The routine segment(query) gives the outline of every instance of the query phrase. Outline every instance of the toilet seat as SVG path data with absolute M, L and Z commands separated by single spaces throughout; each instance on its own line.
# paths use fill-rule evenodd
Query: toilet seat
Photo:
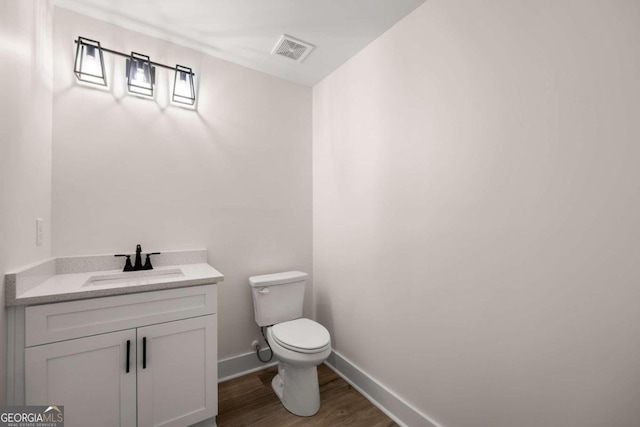
M 292 351 L 303 353 L 317 353 L 323 351 L 330 343 L 330 335 L 327 329 L 318 323 L 306 318 L 302 318 L 280 323 L 271 327 L 272 336 L 277 343 L 283 347 Z

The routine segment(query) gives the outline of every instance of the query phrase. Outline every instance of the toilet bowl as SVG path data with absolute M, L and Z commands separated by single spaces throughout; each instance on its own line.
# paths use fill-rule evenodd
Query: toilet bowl
M 317 366 L 328 358 L 331 351 L 331 342 L 330 335 L 326 328 L 315 321 L 302 317 L 305 280 L 308 274 L 302 272 L 293 271 L 289 272 L 250 277 L 249 281 L 252 288 L 256 324 L 262 328 L 267 327 L 265 336 L 278 363 L 278 374 L 272 379 L 272 388 L 286 409 L 297 416 L 311 416 L 317 413 L 320 407 L 320 398 L 317 371 Z
M 330 337 L 328 332 L 322 325 L 305 318 L 301 318 L 275 325 L 267 329 L 267 338 L 275 357 L 279 360 L 278 373 L 272 380 L 272 388 L 281 401 L 284 407 L 295 415 L 304 416 L 311 416 L 318 412 L 320 405 L 320 400 L 317 370 L 317 365 L 325 361 L 330 354 L 331 350 Z M 316 336 L 316 343 L 323 343 L 319 345 L 309 345 L 308 336 Z M 287 329 L 295 328 L 299 338 L 289 330 L 283 331 L 283 326 Z

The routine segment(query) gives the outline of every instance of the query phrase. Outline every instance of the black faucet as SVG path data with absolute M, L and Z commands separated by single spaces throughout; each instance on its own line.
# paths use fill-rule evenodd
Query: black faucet
M 142 264 L 141 255 L 141 245 L 137 244 L 136 248 L 135 263 L 133 266 L 131 263 L 131 255 L 125 254 L 117 254 L 113 256 L 120 257 L 126 257 L 126 260 L 123 272 L 135 271 L 144 270 L 149 270 L 153 269 L 150 258 L 151 255 L 157 255 L 161 254 L 158 252 L 147 253 L 146 256 L 145 265 Z
M 141 258 L 141 245 L 137 244 L 136 248 L 136 252 L 135 263 L 133 267 L 134 271 L 140 270 L 143 268 Z

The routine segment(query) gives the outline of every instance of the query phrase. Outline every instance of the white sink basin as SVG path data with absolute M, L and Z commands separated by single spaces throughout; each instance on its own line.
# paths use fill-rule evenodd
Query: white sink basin
M 176 269 L 156 270 L 149 270 L 130 272 L 122 272 L 91 276 L 82 286 L 135 286 L 144 285 L 161 280 L 184 277 L 183 271 L 177 267 Z

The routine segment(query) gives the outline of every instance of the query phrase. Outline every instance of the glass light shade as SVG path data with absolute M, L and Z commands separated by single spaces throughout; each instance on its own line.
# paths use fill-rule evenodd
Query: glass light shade
M 78 80 L 98 85 L 107 86 L 103 55 L 103 52 L 99 42 L 81 37 L 79 37 L 77 43 L 74 70 Z
M 150 60 L 148 56 L 139 54 L 132 52 L 130 58 L 127 59 L 126 67 L 127 85 L 129 92 L 137 95 L 141 95 L 149 97 L 153 97 L 153 92 L 155 81 L 155 67 L 151 65 Z
M 175 75 L 172 102 L 190 105 L 194 105 L 196 97 L 195 98 L 194 81 L 194 75 L 191 68 L 185 67 L 180 65 L 176 65 L 176 70 Z

